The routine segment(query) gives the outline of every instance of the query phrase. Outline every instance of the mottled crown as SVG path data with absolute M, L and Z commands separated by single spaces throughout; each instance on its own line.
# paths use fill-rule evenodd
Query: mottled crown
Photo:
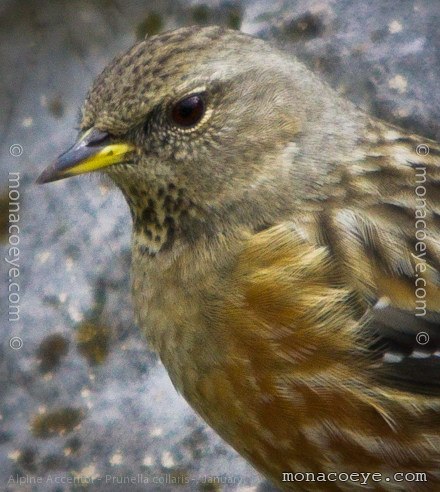
M 123 133 L 141 121 L 145 115 L 167 96 L 172 96 L 179 86 L 200 83 L 204 75 L 193 72 L 208 59 L 223 51 L 225 58 L 230 51 L 238 57 L 250 42 L 257 43 L 264 50 L 264 43 L 247 35 L 216 26 L 205 28 L 193 27 L 183 28 L 148 38 L 136 44 L 127 52 L 116 57 L 96 79 L 88 95 L 83 108 L 82 129 L 87 129 L 93 125 L 104 130 L 110 129 L 115 134 Z

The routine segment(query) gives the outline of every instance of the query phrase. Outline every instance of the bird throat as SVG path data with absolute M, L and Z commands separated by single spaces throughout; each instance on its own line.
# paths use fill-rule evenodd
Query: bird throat
M 185 188 L 179 188 L 171 182 L 151 188 L 143 188 L 139 184 L 119 185 L 130 208 L 133 224 L 133 245 L 142 256 L 154 256 L 160 252 L 170 250 L 182 229 L 182 223 L 186 221 L 190 208 L 190 202 L 185 197 Z

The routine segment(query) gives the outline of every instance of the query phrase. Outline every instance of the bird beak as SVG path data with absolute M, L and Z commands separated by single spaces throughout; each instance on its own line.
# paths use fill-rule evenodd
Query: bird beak
M 36 182 L 42 184 L 85 173 L 96 171 L 111 165 L 124 162 L 126 159 L 126 155 L 134 150 L 135 146 L 129 143 L 112 141 L 108 133 L 92 128 L 85 133 L 72 147 L 62 154 L 50 165 L 41 173 Z

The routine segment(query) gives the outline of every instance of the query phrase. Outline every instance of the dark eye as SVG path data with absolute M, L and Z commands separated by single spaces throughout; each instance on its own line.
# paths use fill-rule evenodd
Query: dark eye
M 195 94 L 184 98 L 179 101 L 172 107 L 171 116 L 172 122 L 181 127 L 188 128 L 196 125 L 202 118 L 205 112 L 205 102 L 201 95 Z

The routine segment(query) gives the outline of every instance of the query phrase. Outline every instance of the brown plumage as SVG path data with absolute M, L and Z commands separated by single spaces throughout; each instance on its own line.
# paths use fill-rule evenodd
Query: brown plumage
M 234 32 L 214 27 L 181 29 L 143 41 L 112 62 L 96 80 L 83 109 L 82 140 L 39 178 L 43 182 L 102 167 L 127 198 L 133 220 L 133 292 L 137 319 L 151 346 L 158 351 L 175 385 L 197 412 L 227 441 L 265 475 L 282 488 L 298 490 L 352 490 L 361 486 L 358 481 L 283 482 L 283 472 L 381 472 L 382 481 L 367 481 L 372 490 L 438 490 L 440 484 L 440 145 L 370 117 L 345 101 L 297 61 L 257 39 Z M 424 472 L 426 481 L 396 482 L 393 473 Z

